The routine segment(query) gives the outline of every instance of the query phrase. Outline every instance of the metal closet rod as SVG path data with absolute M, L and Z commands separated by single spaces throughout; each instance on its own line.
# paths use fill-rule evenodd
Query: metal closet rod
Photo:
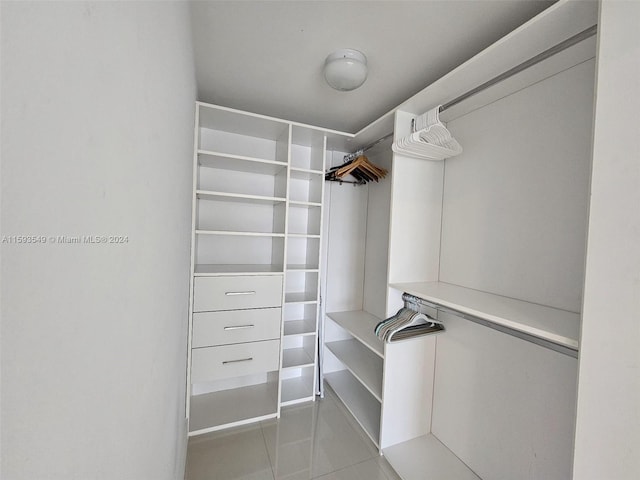
M 497 76 L 444 104 L 440 108 L 440 113 L 473 96 L 510 77 L 515 75 L 572 46 L 596 34 L 598 25 L 594 25 L 531 58 L 521 63 Z M 393 131 L 383 137 L 351 154 L 346 156 L 344 160 L 349 160 L 372 148 L 393 135 Z

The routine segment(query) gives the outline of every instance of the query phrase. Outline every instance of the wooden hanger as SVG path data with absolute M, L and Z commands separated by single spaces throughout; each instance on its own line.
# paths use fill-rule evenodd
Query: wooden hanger
M 361 155 L 352 161 L 346 163 L 337 169 L 334 174 L 335 177 L 340 179 L 349 174 L 350 174 L 359 180 L 358 176 L 364 177 L 364 182 L 374 180 L 377 182 L 381 179 L 385 177 L 388 172 L 384 169 L 377 166 L 370 162 L 366 156 Z

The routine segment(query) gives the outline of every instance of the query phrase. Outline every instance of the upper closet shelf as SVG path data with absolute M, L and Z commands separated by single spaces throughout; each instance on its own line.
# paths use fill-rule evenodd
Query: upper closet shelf
M 214 168 L 242 172 L 270 175 L 274 175 L 286 169 L 287 163 L 278 161 L 262 159 L 253 157 L 209 151 L 200 149 L 198 152 L 198 160 L 200 165 L 204 167 Z
M 227 201 L 232 202 L 252 203 L 261 204 L 276 204 L 285 202 L 286 198 L 241 194 L 236 194 L 220 192 L 197 190 L 196 193 L 198 199 L 207 200 Z
M 578 344 L 580 321 L 580 314 L 488 293 L 442 282 L 422 282 L 420 283 L 408 283 L 390 284 L 390 287 L 416 296 L 435 304 L 505 328 L 526 334 L 566 348 L 573 351 L 578 351 Z

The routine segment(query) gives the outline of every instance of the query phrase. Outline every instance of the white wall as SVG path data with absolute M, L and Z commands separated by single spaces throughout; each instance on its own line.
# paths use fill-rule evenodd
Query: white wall
M 589 60 L 449 122 L 448 126 L 465 150 L 460 156 L 446 160 L 440 272 L 441 281 L 576 312 L 580 312 L 584 265 L 593 99 L 594 60 Z
M 637 155 L 640 150 L 640 129 L 638 124 L 640 77 L 640 3 L 604 0 L 601 5 L 599 28 L 599 43 L 589 226 L 579 368 L 577 425 L 575 443 L 574 480 L 608 479 L 627 480 L 640 478 L 640 334 L 640 162 Z
M 42 235 L 47 244 L 2 244 L 2 479 L 158 480 L 182 477 L 185 442 L 184 413 L 189 254 L 190 195 L 195 91 L 187 5 L 179 2 L 2 2 L 2 236 Z M 60 235 L 123 235 L 129 238 L 124 244 L 57 244 L 48 238 Z

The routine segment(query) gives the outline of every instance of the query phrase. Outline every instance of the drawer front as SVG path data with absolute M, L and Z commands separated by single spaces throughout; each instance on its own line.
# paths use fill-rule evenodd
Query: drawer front
M 249 342 L 279 338 L 281 330 L 281 308 L 268 308 L 266 309 L 236 310 L 216 312 L 194 313 L 193 318 L 193 331 L 192 344 L 193 348 Z
M 268 341 L 256 342 L 222 346 L 199 348 L 192 351 L 191 383 L 195 383 L 222 379 L 277 370 L 279 366 L 279 340 L 270 340 Z
M 196 277 L 194 283 L 193 312 L 272 307 L 281 307 L 282 301 L 282 276 L 275 275 L 273 276 L 242 276 L 220 277 Z

